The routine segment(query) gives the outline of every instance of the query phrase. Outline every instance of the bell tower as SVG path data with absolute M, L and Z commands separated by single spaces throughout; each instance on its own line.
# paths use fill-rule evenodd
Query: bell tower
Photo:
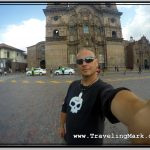
M 67 21 L 66 16 L 68 12 L 68 5 L 66 4 L 54 3 L 50 3 L 52 4 L 48 4 L 46 9 L 44 9 L 44 11 L 46 18 L 46 40 L 45 49 L 46 63 L 46 67 L 49 68 L 53 66 L 55 67 L 61 65 L 67 65 L 67 27 Z

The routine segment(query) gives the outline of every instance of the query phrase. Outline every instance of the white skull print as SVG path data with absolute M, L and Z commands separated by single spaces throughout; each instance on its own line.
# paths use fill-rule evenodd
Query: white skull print
M 82 97 L 82 91 L 77 98 L 77 96 L 76 96 L 71 99 L 69 105 L 71 108 L 71 110 L 69 110 L 73 113 L 76 113 L 81 109 L 83 100 L 81 97 Z

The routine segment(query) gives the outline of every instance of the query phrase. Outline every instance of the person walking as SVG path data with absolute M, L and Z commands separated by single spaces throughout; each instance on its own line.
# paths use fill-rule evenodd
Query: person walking
M 139 68 L 138 73 L 141 74 L 142 70 L 140 65 Z
M 50 77 L 53 77 L 53 68 L 51 66 L 50 71 Z
M 34 67 L 31 68 L 32 76 L 34 76 Z
M 74 145 L 72 146 L 81 145 L 99 145 L 103 144 L 103 138 L 92 138 L 98 135 L 103 135 L 104 131 L 104 126 L 105 116 L 112 124 L 116 123 L 121 122 L 126 125 L 130 134 L 137 135 L 141 133 L 145 138 L 134 138 L 130 141 L 134 144 L 150 144 L 150 138 L 148 138 L 150 133 L 150 100 L 148 101 L 143 100 L 137 96 L 129 89 L 125 87 L 114 88 L 113 86 L 103 81 L 99 78 L 97 73 L 98 61 L 94 53 L 86 48 L 83 48 L 78 52 L 76 62 L 79 70 L 81 74 L 82 78 L 71 83 L 69 87 L 61 109 L 60 118 L 60 122 L 59 135 L 65 139 L 67 145 Z
M 125 66 L 123 74 L 126 75 L 127 69 Z
M 61 69 L 62 71 L 63 76 L 65 73 L 65 68 L 63 66 Z

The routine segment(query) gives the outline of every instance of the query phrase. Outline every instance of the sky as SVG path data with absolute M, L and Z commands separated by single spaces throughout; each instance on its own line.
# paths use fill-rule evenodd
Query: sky
M 45 32 L 46 18 L 43 11 L 46 7 L 46 5 L 41 3 L 32 4 L 28 5 L 24 4 L 18 5 L 15 4 L 11 5 L 9 4 L 5 5 L 1 3 L 0 4 L 0 43 L 4 43 L 6 44 L 22 50 L 27 51 L 27 47 L 34 45 L 41 41 L 45 41 Z M 150 5 L 146 4 L 147 5 L 143 5 L 139 3 L 134 5 L 130 3 L 129 4 L 123 3 L 119 4 L 118 2 L 117 4 L 118 11 L 123 13 L 121 17 L 121 22 L 122 32 L 124 40 L 129 40 L 131 36 L 132 36 L 134 40 L 138 40 L 144 35 L 150 42 Z

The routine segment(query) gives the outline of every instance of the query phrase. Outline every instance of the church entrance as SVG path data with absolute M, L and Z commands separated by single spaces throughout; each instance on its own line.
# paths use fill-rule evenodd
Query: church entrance
M 43 61 L 40 61 L 40 67 L 43 69 L 45 69 L 45 60 L 41 60 Z
M 145 69 L 149 69 L 149 67 L 148 60 L 146 58 L 144 61 L 144 67 Z

